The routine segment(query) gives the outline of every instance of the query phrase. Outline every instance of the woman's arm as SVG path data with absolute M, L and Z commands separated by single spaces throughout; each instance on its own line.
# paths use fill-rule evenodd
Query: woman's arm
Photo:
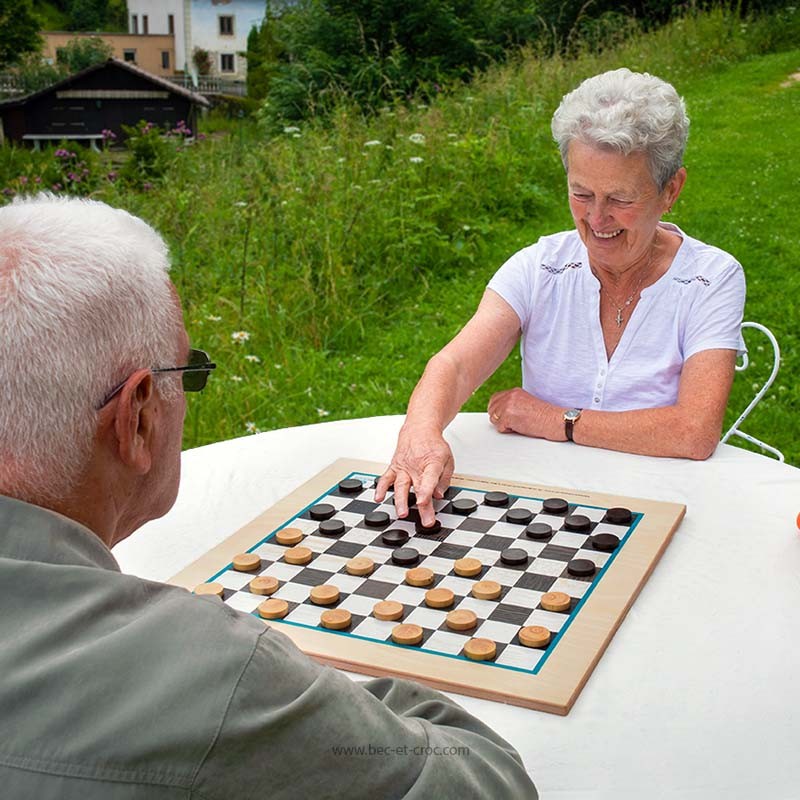
M 399 517 L 406 517 L 408 490 L 414 486 L 422 523 L 429 526 L 434 520 L 432 499 L 442 496 L 449 483 L 454 468 L 452 453 L 441 433 L 468 398 L 497 368 L 509 354 L 520 334 L 520 319 L 510 305 L 492 290 L 486 290 L 475 314 L 458 334 L 438 353 L 431 358 L 410 399 L 407 414 L 391 464 L 378 483 L 375 500 L 382 501 L 389 486 L 394 483 L 396 509 Z
M 584 411 L 573 429 L 574 442 L 585 445 L 654 456 L 706 459 L 713 453 L 720 438 L 725 410 L 735 372 L 736 350 L 714 349 L 700 352 L 689 358 L 685 364 L 680 378 L 678 400 L 673 406 L 622 412 Z M 518 388 L 494 394 L 489 403 L 490 420 L 500 432 L 512 432 L 559 441 L 566 440 L 563 418 L 565 408 L 546 403 Z

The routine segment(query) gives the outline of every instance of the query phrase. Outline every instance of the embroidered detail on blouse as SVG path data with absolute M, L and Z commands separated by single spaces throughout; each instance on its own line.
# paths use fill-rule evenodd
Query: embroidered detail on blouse
M 675 277 L 674 280 L 680 283 L 685 285 L 689 284 L 695 280 L 701 282 L 703 285 L 708 286 L 710 285 L 710 281 L 699 274 L 693 277 L 686 279 Z
M 541 264 L 541 268 L 547 271 L 552 274 L 557 275 L 561 274 L 568 269 L 579 269 L 583 267 L 582 262 L 571 262 L 559 268 L 551 266 L 546 264 Z

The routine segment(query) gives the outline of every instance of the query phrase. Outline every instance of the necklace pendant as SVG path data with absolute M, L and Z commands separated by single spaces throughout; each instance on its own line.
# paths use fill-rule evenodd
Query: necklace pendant
M 617 309 L 616 322 L 618 327 L 622 326 L 623 319 L 622 314 L 622 310 L 623 309 L 619 308 Z

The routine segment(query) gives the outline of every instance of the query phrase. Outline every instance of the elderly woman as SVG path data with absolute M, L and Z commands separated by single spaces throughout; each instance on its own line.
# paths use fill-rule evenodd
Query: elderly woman
M 740 330 L 745 294 L 743 269 L 732 256 L 661 221 L 680 195 L 687 176 L 682 163 L 689 124 L 681 98 L 670 84 L 650 75 L 620 69 L 595 76 L 564 97 L 551 123 L 564 163 L 574 230 L 547 236 L 512 256 L 491 279 L 475 314 L 458 335 L 430 360 L 411 398 L 392 463 L 378 485 L 378 500 L 394 482 L 398 514 L 405 517 L 407 489 L 414 486 L 423 524 L 433 523 L 432 497 L 441 497 L 453 472 L 453 456 L 441 433 L 472 393 L 497 369 L 520 338 L 523 366 L 522 386 L 493 394 L 488 407 L 489 419 L 498 431 L 650 455 L 706 459 L 718 443 L 738 350 L 743 349 Z

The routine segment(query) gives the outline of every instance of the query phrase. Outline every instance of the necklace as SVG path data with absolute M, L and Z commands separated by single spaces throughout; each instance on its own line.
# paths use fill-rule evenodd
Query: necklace
M 623 303 L 618 303 L 616 300 L 603 285 L 593 268 L 592 271 L 600 284 L 600 291 L 605 293 L 606 296 L 612 304 L 617 310 L 615 320 L 618 328 L 621 327 L 624 320 L 623 314 L 623 310 L 630 306 L 634 299 L 637 295 L 642 284 L 645 276 L 649 274 L 651 268 L 654 260 L 658 236 L 658 230 L 656 230 L 656 234 L 654 238 L 647 264 L 641 272 L 640 276 L 632 292 Z

